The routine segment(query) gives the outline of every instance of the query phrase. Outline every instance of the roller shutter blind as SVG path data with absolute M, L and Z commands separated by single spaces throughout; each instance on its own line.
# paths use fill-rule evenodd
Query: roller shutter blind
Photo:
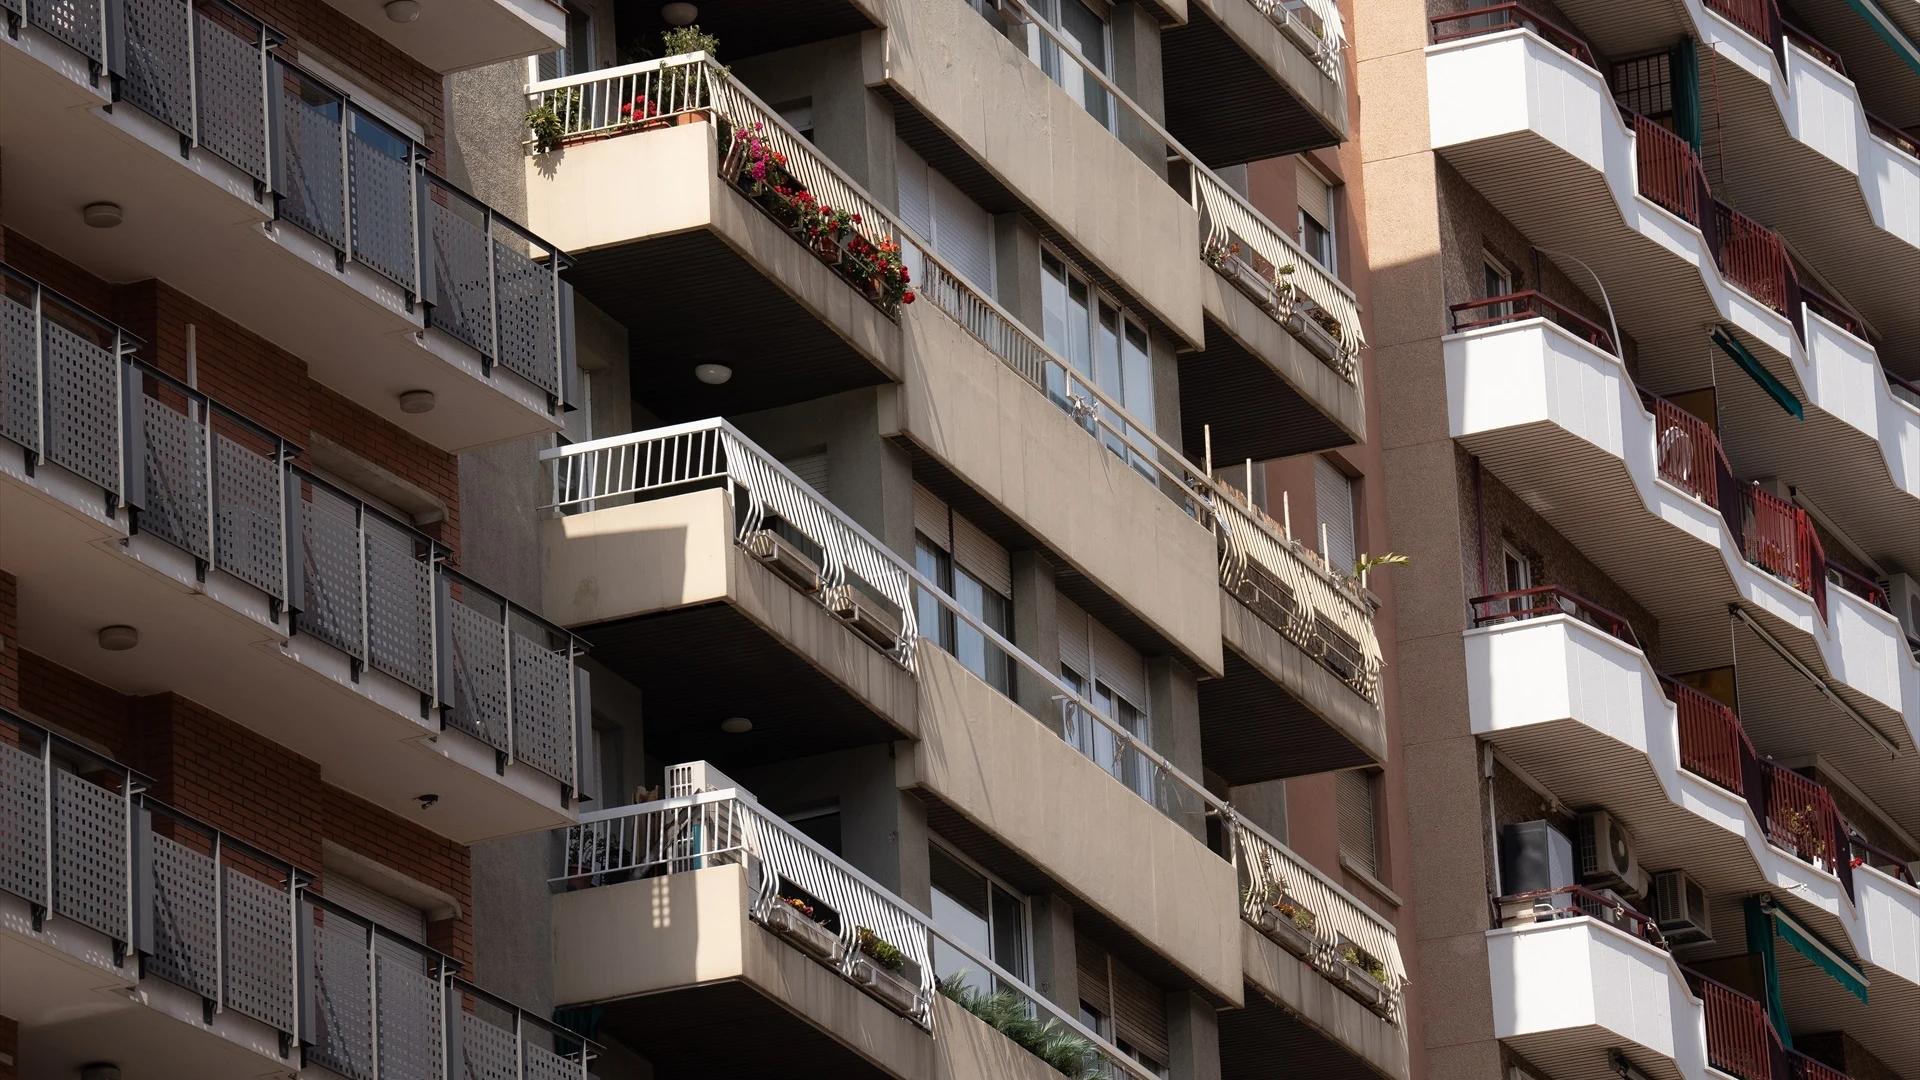
M 803 481 L 822 497 L 829 497 L 828 485 L 827 456 L 825 450 L 800 455 L 784 460 L 783 463 Z
M 953 531 L 952 538 L 952 553 L 957 564 L 972 574 L 988 588 L 1007 598 L 1012 595 L 1010 557 L 1007 551 L 962 516 L 955 514 L 951 517 Z
M 1143 657 L 1097 621 L 1091 621 L 1088 631 L 1093 653 L 1096 678 L 1144 714 L 1148 708 L 1147 686 Z
M 943 501 L 923 487 L 916 484 L 914 488 L 914 528 L 941 550 L 951 552 L 951 541 L 948 509 Z
M 422 910 L 353 879 L 332 872 L 325 877 L 323 895 L 329 900 L 409 941 L 425 945 L 427 916 Z M 376 954 L 393 962 L 410 967 L 419 962 L 422 954 L 400 943 L 381 937 L 376 940 Z
M 1138 1053 L 1144 1054 L 1159 1064 L 1166 1065 L 1170 1056 L 1165 997 L 1159 988 L 1117 961 L 1111 961 L 1111 982 L 1114 1006 L 1113 1012 L 1115 1032 L 1119 1039 Z
M 1326 550 L 1321 553 L 1334 568 L 1343 572 L 1350 572 L 1356 560 L 1356 543 L 1352 481 L 1325 457 L 1315 458 L 1315 501 L 1317 516 L 1326 533 Z
M 1088 618 L 1085 612 L 1064 596 L 1056 596 L 1060 663 L 1085 679 L 1092 676 L 1091 652 L 1088 635 Z M 1086 690 L 1091 696 L 1091 686 Z
M 1374 773 L 1364 770 L 1350 770 L 1336 774 L 1336 804 L 1340 852 L 1371 875 L 1378 876 L 1375 810 Z
M 930 245 L 940 258 L 967 280 L 992 295 L 994 283 L 993 234 L 992 216 L 967 196 L 903 142 L 896 140 L 896 172 L 900 212 L 905 225 Z

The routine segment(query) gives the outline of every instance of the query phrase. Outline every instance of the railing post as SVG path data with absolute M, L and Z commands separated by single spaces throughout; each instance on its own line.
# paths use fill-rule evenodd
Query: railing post
M 370 663 L 371 587 L 369 577 L 368 548 L 369 539 L 366 527 L 366 503 L 356 500 L 355 506 L 356 526 L 356 553 L 358 560 L 359 588 L 360 658 L 350 660 L 350 667 L 356 682 L 361 670 Z
M 506 690 L 505 696 L 506 712 L 506 763 L 516 759 L 518 718 L 514 690 L 514 658 L 512 624 L 512 604 L 501 596 L 500 603 L 502 622 L 502 641 Z
M 523 1026 L 523 1012 L 515 1005 L 514 1016 L 514 1038 L 516 1050 L 516 1076 L 520 1080 L 524 1080 L 526 1073 L 526 1065 L 525 1042 Z
M 190 134 L 183 137 L 183 158 L 191 145 L 198 145 L 200 132 L 200 114 L 198 96 L 198 59 L 199 43 L 195 15 L 197 7 L 196 0 L 188 0 L 184 3 L 187 41 L 188 75 L 188 126 Z
M 223 845 L 224 833 L 216 831 L 213 837 L 212 869 L 215 922 L 214 945 L 214 982 L 215 1000 L 213 1009 L 216 1013 L 224 1009 L 226 988 L 225 971 L 225 948 L 227 941 L 225 910 L 225 885 L 223 869 L 224 849 Z
M 52 735 L 43 729 L 41 735 L 42 776 L 44 795 L 44 820 L 45 918 L 56 917 L 56 875 L 55 857 L 57 849 L 55 833 L 56 825 Z
M 378 969 L 378 931 L 375 923 L 369 920 L 366 929 L 368 969 L 369 978 L 368 989 L 368 1024 L 370 1080 L 379 1080 L 380 1073 L 378 991 L 379 974 Z

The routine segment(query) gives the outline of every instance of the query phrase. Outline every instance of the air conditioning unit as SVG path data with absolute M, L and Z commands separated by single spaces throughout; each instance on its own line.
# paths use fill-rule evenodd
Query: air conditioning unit
M 665 798 L 669 799 L 690 797 L 704 792 L 740 787 L 742 798 L 752 799 L 752 795 L 709 763 L 702 760 L 670 766 L 667 770 Z
M 1674 869 L 1652 874 L 1652 908 L 1656 924 L 1672 945 L 1709 944 L 1714 941 L 1711 930 L 1707 895 L 1702 887 L 1683 870 Z
M 1920 643 L 1920 580 L 1908 574 L 1894 574 L 1889 579 L 1887 589 L 1889 603 L 1911 643 Z
M 1632 897 L 1645 896 L 1649 885 L 1648 876 L 1633 854 L 1631 837 L 1625 828 L 1606 811 L 1591 811 L 1580 816 L 1578 823 L 1577 851 L 1579 883 L 1595 888 L 1611 888 Z
M 1582 896 L 1577 904 L 1582 913 L 1633 936 L 1639 936 L 1636 924 L 1630 913 L 1636 910 L 1629 900 L 1616 890 L 1610 889 L 1596 890 L 1597 899 Z

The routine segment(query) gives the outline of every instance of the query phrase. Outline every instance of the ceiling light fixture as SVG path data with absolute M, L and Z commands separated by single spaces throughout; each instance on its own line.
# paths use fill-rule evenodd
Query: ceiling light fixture
M 136 647 L 139 641 L 139 633 L 135 627 L 117 624 L 101 628 L 97 635 L 98 644 L 103 650 L 117 652 L 130 650 Z
M 749 718 L 737 716 L 724 719 L 720 725 L 722 731 L 731 734 L 741 734 L 751 731 L 754 725 Z
M 118 204 L 106 201 L 89 204 L 82 209 L 82 219 L 88 226 L 99 229 L 107 229 L 119 226 L 123 220 L 123 208 Z
M 398 399 L 401 412 L 414 415 L 423 414 L 433 411 L 437 403 L 435 393 L 427 390 L 414 390 L 400 394 Z
M 383 6 L 386 16 L 390 21 L 399 24 L 406 24 L 414 22 L 420 15 L 421 7 L 418 0 L 391 0 Z
M 698 8 L 694 3 L 680 2 L 671 2 L 662 6 L 660 13 L 662 20 L 671 26 L 686 26 L 694 23 L 698 16 Z
M 704 384 L 719 386 L 726 383 L 731 379 L 733 372 L 732 368 L 726 365 L 715 363 L 701 363 L 694 368 L 695 377 Z

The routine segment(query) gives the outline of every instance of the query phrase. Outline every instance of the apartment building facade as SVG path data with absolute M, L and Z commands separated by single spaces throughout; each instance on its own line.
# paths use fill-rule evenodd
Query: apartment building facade
M 1403 943 L 1422 974 L 1421 1020 L 1431 1077 L 1889 1077 L 1915 1074 L 1920 895 L 1914 884 L 1920 608 L 1914 607 L 1919 401 L 1911 382 L 1920 159 L 1920 72 L 1912 5 L 1806 0 L 1562 3 L 1374 3 L 1358 12 L 1356 69 L 1372 135 L 1364 147 L 1369 219 L 1376 301 L 1371 310 L 1392 543 L 1424 571 L 1399 580 L 1399 679 L 1422 693 L 1401 726 L 1417 935 Z

